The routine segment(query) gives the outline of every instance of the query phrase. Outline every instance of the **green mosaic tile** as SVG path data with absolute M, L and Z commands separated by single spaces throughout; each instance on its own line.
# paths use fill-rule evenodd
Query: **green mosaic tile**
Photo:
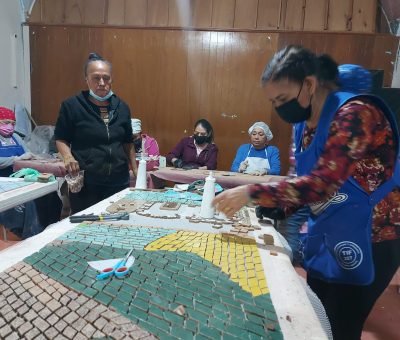
M 183 296 L 177 295 L 179 296 L 176 296 L 174 300 L 176 303 L 181 304 L 185 306 L 191 306 L 193 304 L 192 299 L 188 298 L 187 298 Z
M 86 286 L 77 281 L 73 281 L 75 282 L 72 282 L 69 286 L 74 289 L 78 291 L 83 291 L 86 287 Z
M 138 325 L 142 328 L 147 330 L 148 331 L 153 334 L 158 334 L 160 330 L 157 328 L 155 324 L 148 322 L 145 320 L 139 320 L 139 321 Z
M 133 305 L 132 304 L 129 308 L 128 314 L 127 316 L 131 318 L 133 320 L 139 320 L 139 322 L 140 324 L 140 321 L 144 321 L 147 320 L 148 316 L 147 311 L 146 312 L 139 308 Z M 146 328 L 147 330 L 151 332 L 152 331 Z
M 182 326 L 184 323 L 184 317 L 173 312 L 167 310 L 163 312 L 163 316 L 166 320 L 170 322 L 176 326 Z
M 243 339 L 247 337 L 248 333 L 245 329 L 232 325 L 227 325 L 224 330 L 224 331 L 232 336 L 238 337 Z
M 259 325 L 264 325 L 264 321 L 265 319 L 255 315 L 251 314 L 246 314 L 247 319 L 253 323 L 255 323 Z
M 89 297 L 94 297 L 97 293 L 98 291 L 90 287 L 86 287 L 83 291 L 84 294 Z
M 170 333 L 171 327 L 170 328 L 170 323 L 162 319 L 162 315 L 161 314 L 161 318 L 151 315 L 149 315 L 147 321 L 152 324 L 156 326 L 156 328 L 160 329 L 166 332 L 166 333 Z M 177 328 L 176 326 L 175 328 Z
M 110 302 L 109 306 L 111 306 L 115 308 L 117 310 L 122 314 L 127 314 L 129 309 L 129 308 L 128 304 L 126 304 L 119 300 L 115 299 Z
M 246 304 L 248 303 L 243 303 L 243 309 L 245 310 L 246 314 L 249 313 L 263 317 L 264 313 L 264 310 L 262 308 L 252 305 Z
M 194 333 L 196 333 L 198 330 L 198 322 L 192 319 L 186 319 L 185 322 L 185 328 L 193 332 Z
M 176 336 L 180 339 L 191 339 L 189 340 L 193 339 L 193 332 L 190 331 L 183 328 L 175 327 L 171 329 L 171 334 Z
M 204 324 L 200 324 L 199 326 L 199 330 L 200 334 L 202 334 L 212 339 L 217 339 L 221 337 L 221 332 L 217 329 L 211 328 Z
M 263 335 L 265 334 L 265 330 L 264 327 L 255 324 L 250 322 L 246 322 L 245 324 L 245 328 L 251 332 L 262 336 Z
M 198 311 L 191 308 L 186 307 L 186 311 L 189 316 L 194 319 L 199 321 L 201 323 L 206 323 L 208 319 L 208 314 L 203 313 Z
M 138 297 L 131 301 L 131 305 L 132 305 L 142 310 L 147 312 L 149 307 L 149 305 L 148 300 L 143 300 Z
M 105 294 L 100 292 L 101 293 L 98 293 L 95 297 L 96 300 L 104 304 L 105 305 L 107 305 L 114 299 L 110 296 Z
M 59 278 L 58 281 L 63 284 L 67 286 L 70 286 L 73 282 L 74 284 L 74 280 L 67 276 L 63 276 Z
M 153 315 L 158 317 L 162 319 L 163 317 L 164 310 L 159 308 L 159 307 L 152 304 L 149 304 L 149 309 L 148 311 L 149 315 Z
M 210 338 L 201 334 L 196 334 L 195 336 L 195 340 L 206 340 L 210 339 Z

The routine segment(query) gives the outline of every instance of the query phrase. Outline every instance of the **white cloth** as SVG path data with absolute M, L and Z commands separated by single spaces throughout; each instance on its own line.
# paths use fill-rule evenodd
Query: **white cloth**
M 267 173 L 270 168 L 270 165 L 268 160 L 268 156 L 266 148 L 265 149 L 266 158 L 256 157 L 249 157 L 250 152 L 253 147 L 252 145 L 249 150 L 246 158 L 245 161 L 247 161 L 247 166 L 244 172 L 244 173 L 249 174 L 254 174 L 258 173 L 262 175 Z
M 269 127 L 266 123 L 262 122 L 256 122 L 249 128 L 248 133 L 250 136 L 255 128 L 259 128 L 263 130 L 265 135 L 267 139 L 267 141 L 271 141 L 273 139 L 273 135 Z
M 137 134 L 141 132 L 142 131 L 141 124 L 141 120 L 139 119 L 133 118 L 132 120 L 131 118 L 131 122 L 132 130 L 133 134 Z

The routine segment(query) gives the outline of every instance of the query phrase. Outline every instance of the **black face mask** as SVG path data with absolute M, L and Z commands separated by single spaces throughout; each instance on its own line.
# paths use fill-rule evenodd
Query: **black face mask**
M 298 103 L 298 98 L 303 86 L 303 83 L 296 98 L 294 98 L 279 106 L 274 108 L 282 120 L 292 124 L 297 123 L 308 120 L 311 115 L 311 98 L 308 107 L 304 108 Z
M 136 153 L 141 151 L 142 143 L 142 139 L 140 138 L 136 139 L 133 142 L 135 149 L 135 151 Z
M 196 135 L 195 133 L 194 137 L 194 141 L 195 139 L 196 144 L 201 145 L 208 141 L 208 136 L 204 136 Z

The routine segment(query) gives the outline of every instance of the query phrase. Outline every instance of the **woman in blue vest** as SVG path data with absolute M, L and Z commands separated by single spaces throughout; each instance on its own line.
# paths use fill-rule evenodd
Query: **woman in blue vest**
M 335 339 L 359 339 L 366 319 L 375 302 L 390 282 L 400 264 L 400 190 L 399 134 L 394 115 L 382 100 L 375 96 L 339 91 L 337 64 L 327 55 L 318 56 L 301 46 L 288 46 L 275 54 L 263 72 L 262 83 L 265 93 L 280 118 L 291 124 L 295 124 L 296 162 L 298 177 L 276 183 L 242 186 L 227 191 L 217 196 L 214 203 L 219 210 L 230 216 L 251 200 L 257 201 L 263 206 L 271 208 L 284 207 L 288 213 L 307 203 L 311 210 L 308 234 L 304 249 L 304 260 L 308 283 L 318 296 L 325 307 Z
M 248 131 L 251 143 L 241 145 L 238 150 L 231 167 L 231 171 L 260 176 L 261 175 L 280 175 L 280 166 L 279 149 L 276 147 L 268 144 L 273 139 L 273 135 L 268 125 L 263 122 L 256 122 L 250 127 Z
M 22 140 L 18 135 L 14 133 L 14 129 L 16 121 L 15 113 L 11 110 L 4 107 L 0 107 L 0 177 L 7 177 L 13 173 L 13 165 L 16 160 L 30 159 L 33 155 L 26 150 Z M 23 239 L 34 235 L 42 231 L 43 229 L 38 219 L 35 203 L 32 201 L 0 213 L 0 224 L 5 226 L 9 230 L 10 230 L 17 236 Z

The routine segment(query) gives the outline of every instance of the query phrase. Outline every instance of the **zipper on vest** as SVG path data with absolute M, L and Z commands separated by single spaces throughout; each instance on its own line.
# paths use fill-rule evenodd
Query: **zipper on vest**
M 111 153 L 112 155 L 111 147 L 109 147 L 109 164 L 108 175 L 112 174 L 111 173 Z M 110 137 L 108 124 L 105 123 L 106 127 L 108 140 L 108 145 L 110 142 Z

